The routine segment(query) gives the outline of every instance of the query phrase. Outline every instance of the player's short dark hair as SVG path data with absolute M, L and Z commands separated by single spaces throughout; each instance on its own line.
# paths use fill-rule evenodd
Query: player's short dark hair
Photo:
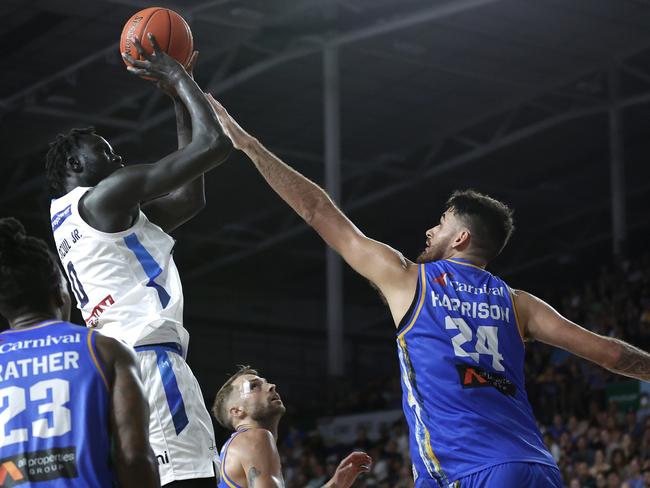
M 86 127 L 84 128 L 73 128 L 66 134 L 58 134 L 55 140 L 49 144 L 49 149 L 46 155 L 46 160 L 45 164 L 46 172 L 46 177 L 51 194 L 55 197 L 59 197 L 65 194 L 65 187 L 64 183 L 67 171 L 66 164 L 68 158 L 72 156 L 72 150 L 78 148 L 80 136 L 96 134 L 94 127 Z
M 473 247 L 488 261 L 498 256 L 507 243 L 514 229 L 513 212 L 506 204 L 491 197 L 472 190 L 464 190 L 462 191 L 454 191 L 446 203 L 447 207 L 467 225 L 471 233 Z
M 232 383 L 238 378 L 244 375 L 258 375 L 258 371 L 252 368 L 248 365 L 238 365 L 238 369 L 236 373 L 231 376 L 224 384 L 217 393 L 211 410 L 213 415 L 220 425 L 227 429 L 234 430 L 234 426 L 230 417 L 228 410 L 228 400 L 234 389 Z
M 27 235 L 23 226 L 18 220 L 12 217 L 0 218 L 0 309 L 5 312 L 18 310 L 22 308 L 38 311 L 47 311 L 52 294 L 59 289 L 61 281 L 60 272 L 58 265 L 54 257 L 50 252 L 46 243 L 41 239 Z

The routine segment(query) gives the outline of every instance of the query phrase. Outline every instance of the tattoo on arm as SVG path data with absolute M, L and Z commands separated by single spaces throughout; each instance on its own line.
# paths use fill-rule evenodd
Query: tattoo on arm
M 646 381 L 650 381 L 650 354 L 635 347 L 623 341 L 616 339 L 612 339 L 613 343 L 617 345 L 620 349 L 620 355 L 615 363 L 610 369 L 614 372 L 631 377 Z
M 250 488 L 254 488 L 255 484 L 255 479 L 259 477 L 261 473 L 261 472 L 257 470 L 253 465 L 249 470 L 248 473 L 247 477 L 248 487 Z

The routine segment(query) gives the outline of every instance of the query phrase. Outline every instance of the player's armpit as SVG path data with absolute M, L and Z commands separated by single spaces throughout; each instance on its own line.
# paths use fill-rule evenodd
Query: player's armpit
M 383 243 L 367 237 L 326 197 L 325 201 L 316 206 L 314 211 L 307 221 L 332 248 L 357 272 L 373 283 L 379 290 L 388 303 L 396 324 L 400 321 L 412 301 L 417 286 L 418 266 L 405 258 L 402 253 Z

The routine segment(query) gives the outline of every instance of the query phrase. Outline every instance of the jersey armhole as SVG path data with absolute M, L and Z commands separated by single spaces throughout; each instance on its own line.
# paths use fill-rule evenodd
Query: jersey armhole
M 89 330 L 87 337 L 87 343 L 90 354 L 94 364 L 98 371 L 108 392 L 110 390 L 109 385 L 106 377 L 105 370 L 104 366 L 101 360 L 96 347 L 95 332 L 94 330 Z
M 242 488 L 234 482 L 226 473 L 226 461 L 229 448 L 232 442 L 240 433 L 244 432 L 249 429 L 245 429 L 236 432 L 228 441 L 224 449 L 223 456 L 220 468 L 221 478 L 227 485 L 230 488 Z
M 526 343 L 530 341 L 527 339 L 526 334 L 520 321 L 516 303 L 515 302 L 515 290 L 508 286 L 508 293 L 511 301 L 515 319 L 516 326 L 521 340 L 524 346 L 526 346 Z
M 127 229 L 115 232 L 105 232 L 98 229 L 91 225 L 82 214 L 81 210 L 82 202 L 95 187 L 85 187 L 85 192 L 78 198 L 76 205 L 76 213 L 83 224 L 97 236 L 107 238 L 121 238 L 139 229 L 142 225 L 143 221 L 140 208 L 138 209 L 138 213 L 135 219 Z
M 415 309 L 419 301 L 420 296 L 421 282 L 420 277 L 421 273 L 418 271 L 418 279 L 416 288 L 413 299 L 408 309 L 400 321 L 396 330 L 396 334 L 399 335 L 405 327 L 410 321 L 413 315 Z M 418 266 L 424 267 L 424 263 Z

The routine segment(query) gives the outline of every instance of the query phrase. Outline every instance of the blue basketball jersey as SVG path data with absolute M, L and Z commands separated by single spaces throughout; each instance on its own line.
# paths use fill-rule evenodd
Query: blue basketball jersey
M 243 488 L 237 484 L 227 475 L 226 470 L 226 460 L 228 448 L 236 436 L 249 429 L 244 429 L 235 431 L 221 449 L 220 456 L 220 480 L 217 488 Z
M 61 321 L 49 321 L 27 329 L 9 330 L 0 333 L 0 486 L 7 488 L 29 482 L 29 486 L 49 488 L 88 487 L 112 487 L 115 480 L 110 465 L 109 410 L 109 396 L 108 383 L 95 346 L 96 331 Z
M 455 486 L 455 480 L 497 464 L 516 461 L 539 463 L 556 466 L 554 459 L 545 447 L 525 391 L 524 372 L 525 351 L 509 286 L 502 280 L 461 258 L 420 264 L 417 294 L 398 331 L 397 342 L 403 392 L 403 407 L 409 428 L 410 448 L 416 487 L 442 487 Z

